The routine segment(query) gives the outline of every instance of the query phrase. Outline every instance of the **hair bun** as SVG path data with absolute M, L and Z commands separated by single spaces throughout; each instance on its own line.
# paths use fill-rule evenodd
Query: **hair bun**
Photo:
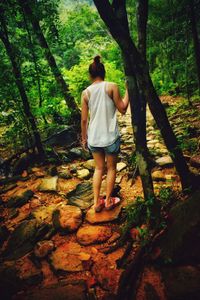
M 94 57 L 94 62 L 97 64 L 101 63 L 100 62 L 101 57 L 98 55 Z

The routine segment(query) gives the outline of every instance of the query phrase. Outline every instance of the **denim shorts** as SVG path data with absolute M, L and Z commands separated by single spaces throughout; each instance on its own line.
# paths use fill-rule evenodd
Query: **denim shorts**
M 112 144 L 108 146 L 104 147 L 95 147 L 88 144 L 88 147 L 91 152 L 101 152 L 107 154 L 118 154 L 120 151 L 120 137 L 118 137 L 116 141 Z

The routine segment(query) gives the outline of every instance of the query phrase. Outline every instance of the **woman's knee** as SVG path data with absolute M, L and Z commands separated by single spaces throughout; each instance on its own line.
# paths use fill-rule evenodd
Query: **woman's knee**
M 105 165 L 96 165 L 95 167 L 95 171 L 102 172 L 104 172 L 105 168 Z

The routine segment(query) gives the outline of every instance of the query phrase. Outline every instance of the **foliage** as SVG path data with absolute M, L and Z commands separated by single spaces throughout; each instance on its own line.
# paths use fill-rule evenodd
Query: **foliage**
M 80 103 L 81 93 L 90 83 L 88 76 L 88 66 L 95 54 L 100 54 L 105 64 L 107 73 L 106 80 L 118 83 L 123 94 L 125 89 L 122 62 L 119 48 L 108 33 L 107 29 L 98 14 L 91 0 L 78 1 L 62 0 L 35 1 L 30 0 L 31 5 L 39 20 L 43 32 L 58 66 L 65 78 L 72 96 Z M 196 67 L 190 23 L 188 17 L 188 0 L 177 1 L 151 0 L 149 4 L 148 39 L 147 56 L 152 78 L 157 90 L 161 94 L 169 93 L 187 95 L 189 98 L 196 93 L 198 85 Z M 60 123 L 67 124 L 70 119 L 70 111 L 65 102 L 45 57 L 44 53 L 39 44 L 27 15 L 22 10 L 17 0 L 10 0 L 2 3 L 6 17 L 6 21 L 10 40 L 14 48 L 22 73 L 23 82 L 33 114 L 40 132 L 43 138 L 50 132 L 60 127 Z M 17 149 L 29 145 L 32 139 L 26 118 L 22 112 L 23 108 L 12 71 L 10 62 L 2 42 L 0 42 L 0 106 L 1 112 L 0 116 L 1 135 L 1 142 Z M 131 33 L 135 41 L 137 37 L 136 13 L 136 1 L 126 1 Z M 185 127 L 183 135 L 178 137 L 181 149 L 188 151 L 196 152 L 196 141 L 185 142 L 188 138 L 192 138 L 190 129 Z M 199 31 L 199 16 L 198 4 L 195 0 L 197 25 Z M 175 112 L 167 112 L 172 116 Z M 179 111 L 178 106 L 174 110 Z

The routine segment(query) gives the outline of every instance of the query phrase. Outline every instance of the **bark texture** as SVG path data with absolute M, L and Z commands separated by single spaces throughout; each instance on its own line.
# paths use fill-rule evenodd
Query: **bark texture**
M 160 100 L 154 87 L 151 79 L 146 61 L 143 60 L 132 39 L 128 31 L 122 25 L 118 20 L 114 11 L 108 0 L 93 0 L 96 6 L 101 17 L 109 29 L 113 37 L 119 45 L 124 57 L 129 57 L 129 62 L 137 79 L 138 87 L 143 93 L 149 105 L 152 114 L 163 137 L 165 143 L 173 160 L 178 173 L 180 177 L 183 189 L 190 187 L 191 183 L 189 169 L 186 162 L 182 152 L 179 146 L 175 135 L 171 127 L 164 108 Z

